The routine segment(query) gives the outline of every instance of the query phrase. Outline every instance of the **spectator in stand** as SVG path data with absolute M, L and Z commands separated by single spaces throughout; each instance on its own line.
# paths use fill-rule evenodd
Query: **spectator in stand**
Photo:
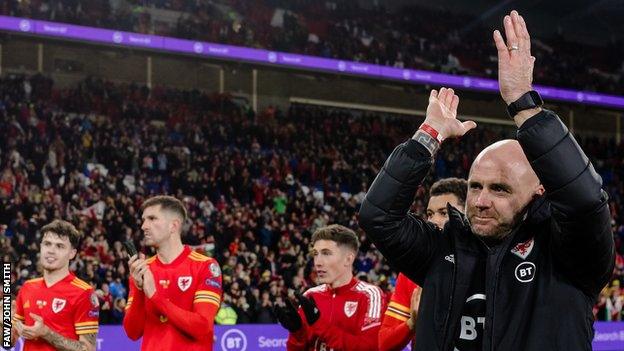
M 113 324 L 112 321 L 113 321 L 112 314 L 114 306 L 113 302 L 114 298 L 110 292 L 109 287 L 107 283 L 102 283 L 102 289 L 97 291 L 98 296 L 100 305 L 100 323 L 105 324 Z

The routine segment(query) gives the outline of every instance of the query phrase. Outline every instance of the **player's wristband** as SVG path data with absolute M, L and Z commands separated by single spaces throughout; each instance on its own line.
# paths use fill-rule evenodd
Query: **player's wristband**
M 421 130 L 425 132 L 431 136 L 435 139 L 441 144 L 443 142 L 443 138 L 436 129 L 427 124 L 423 123 L 420 127 L 419 130 Z
M 418 130 L 412 138 L 423 146 L 430 152 L 432 157 L 435 155 L 440 147 L 440 142 L 429 134 L 422 130 Z

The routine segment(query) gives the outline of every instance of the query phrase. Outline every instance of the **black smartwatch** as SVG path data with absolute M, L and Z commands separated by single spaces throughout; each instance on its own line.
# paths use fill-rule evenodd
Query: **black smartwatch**
M 519 112 L 525 110 L 543 106 L 543 101 L 537 91 L 532 90 L 522 95 L 519 99 L 507 106 L 507 110 L 509 117 L 513 119 Z

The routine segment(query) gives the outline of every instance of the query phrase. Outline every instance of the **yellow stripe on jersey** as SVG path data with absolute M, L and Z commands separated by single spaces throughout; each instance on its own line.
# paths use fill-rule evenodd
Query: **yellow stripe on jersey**
M 98 333 L 99 328 L 90 328 L 92 329 L 88 329 L 80 330 L 76 329 L 75 332 L 77 335 L 92 334 Z
M 72 281 L 72 282 L 83 285 L 87 286 L 91 286 L 87 282 L 78 278 L 74 278 Z
M 196 296 L 193 301 L 194 302 L 196 302 L 200 300 L 213 300 L 218 303 L 220 303 L 221 300 L 222 299 L 211 296 L 200 295 L 202 296 Z
M 203 259 L 192 256 L 189 255 L 188 258 L 193 261 L 196 262 L 206 262 L 210 260 L 208 259 Z
M 89 332 L 96 331 L 99 329 L 99 325 L 98 321 L 89 321 L 87 322 L 75 323 L 75 331 L 79 334 L 78 332 Z
M 405 317 L 401 315 L 395 313 L 391 311 L 387 310 L 385 313 L 385 315 L 396 319 L 403 322 L 407 321 L 409 318 L 410 317 Z
M 82 284 L 86 286 L 90 286 L 90 284 L 83 280 L 78 278 L 74 278 L 73 283 L 74 281 L 81 284 Z
M 43 277 L 38 277 L 40 278 L 36 278 L 30 279 L 25 281 L 24 284 L 33 283 L 38 282 L 43 280 Z
M 24 317 L 16 313 L 14 313 L 14 319 L 16 319 L 20 321 L 24 321 L 25 319 Z
M 204 294 L 200 295 L 196 295 L 194 298 L 194 300 L 206 298 L 214 299 L 218 301 L 222 300 L 221 299 L 220 297 L 212 295 L 207 295 Z
M 206 290 L 199 290 L 195 292 L 194 300 L 193 303 L 210 303 L 214 304 L 218 307 L 220 304 L 221 300 L 221 296 L 218 294 L 212 291 Z
M 389 312 L 393 313 L 397 315 L 404 316 L 402 317 L 409 318 L 411 315 L 411 313 L 401 311 L 397 309 L 390 306 L 389 306 L 387 310 L 387 312 Z
M 85 282 L 77 278 L 76 278 L 70 283 L 73 285 L 84 290 L 87 290 L 91 288 L 91 286 Z
M 191 259 L 195 261 L 204 262 L 210 260 L 210 258 L 194 251 L 193 251 L 187 256 Z
M 91 286 L 87 287 L 83 285 L 72 282 L 71 285 L 72 285 L 78 288 L 83 290 L 87 290 L 91 288 L 89 287 Z
M 221 303 L 221 299 L 217 299 L 216 297 L 212 297 L 200 296 L 202 297 L 197 297 L 193 299 L 193 303 L 199 302 L 214 301 L 217 305 Z
M 221 298 L 220 295 L 212 291 L 208 290 L 198 290 L 195 292 L 195 296 L 196 298 L 201 295 L 213 296 L 219 299 Z
M 130 296 L 128 299 L 127 303 L 126 304 L 125 309 L 127 309 L 131 306 L 129 305 L 132 305 L 134 298 L 134 296 Z
M 200 299 L 195 299 L 193 302 L 194 304 L 199 303 L 209 303 L 214 305 L 218 307 L 220 306 L 220 301 L 210 298 L 202 298 Z
M 214 299 L 198 299 L 192 302 L 195 303 L 210 303 L 216 306 L 220 306 L 221 305 L 221 301 L 218 301 Z
M 194 298 L 194 302 L 195 301 L 202 299 L 211 299 L 216 301 L 219 302 L 221 301 L 221 299 L 217 297 L 204 295 L 199 295 Z
M 149 264 L 150 264 L 155 261 L 156 257 L 157 256 L 153 256 L 151 257 L 147 259 L 146 258 L 146 263 Z
M 410 311 L 409 307 L 403 305 L 393 301 L 391 301 L 388 306 L 388 307 L 392 307 L 400 311 L 407 312 L 405 313 L 410 313 Z
M 75 330 L 76 334 L 80 335 L 83 334 L 97 333 L 99 330 L 99 328 L 89 328 L 91 329 L 87 329 Z

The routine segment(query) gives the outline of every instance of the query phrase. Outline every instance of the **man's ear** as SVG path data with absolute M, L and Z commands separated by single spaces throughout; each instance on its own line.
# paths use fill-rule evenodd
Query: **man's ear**
M 542 184 L 539 184 L 535 191 L 534 197 L 541 196 L 545 193 L 545 189 Z
M 77 249 L 73 248 L 72 248 L 70 256 L 70 260 L 73 260 L 76 256 L 77 253 Z
M 181 233 L 182 231 L 182 219 L 181 219 L 177 216 L 173 216 L 173 214 L 170 218 L 170 230 L 175 233 L 176 232 Z
M 347 262 L 347 266 L 352 266 L 355 260 L 356 254 L 354 251 L 348 249 L 346 257 Z

